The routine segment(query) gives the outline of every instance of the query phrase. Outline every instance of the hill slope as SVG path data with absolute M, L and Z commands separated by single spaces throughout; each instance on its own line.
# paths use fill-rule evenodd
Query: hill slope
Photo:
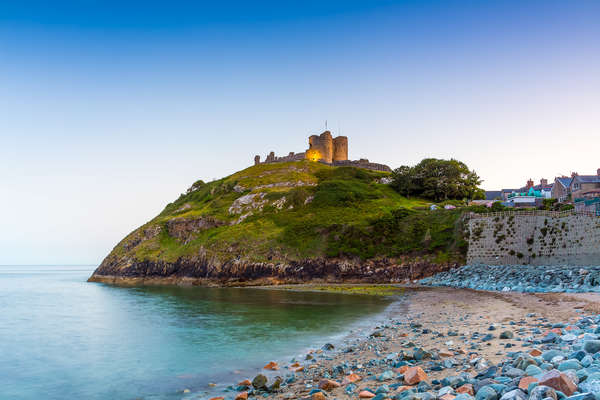
M 89 280 L 103 282 L 222 284 L 300 282 L 317 279 L 353 281 L 390 281 L 423 276 L 463 260 L 466 249 L 459 211 L 429 211 L 425 201 L 404 198 L 381 181 L 390 174 L 349 167 L 332 167 L 316 162 L 303 161 L 253 166 L 223 179 L 208 183 L 198 182 L 176 201 L 167 205 L 159 215 L 124 238 L 105 259 Z

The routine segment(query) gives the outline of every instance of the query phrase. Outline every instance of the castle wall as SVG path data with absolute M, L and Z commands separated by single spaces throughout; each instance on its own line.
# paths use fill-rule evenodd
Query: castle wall
M 521 212 L 508 212 L 485 214 L 473 214 L 469 222 L 469 246 L 467 256 L 467 264 L 508 265 L 574 265 L 578 266 L 593 265 L 600 265 L 600 218 L 594 216 L 569 212 L 564 213 L 537 211 L 525 211 Z
M 348 166 L 361 168 L 379 171 L 390 172 L 392 171 L 390 167 L 386 165 L 377 163 L 373 163 L 363 160 L 343 160 L 339 161 L 335 161 L 331 164 L 334 166 Z
M 343 161 L 348 160 L 348 138 L 345 136 L 339 136 L 333 139 L 333 154 L 332 159 L 335 163 L 335 161 Z

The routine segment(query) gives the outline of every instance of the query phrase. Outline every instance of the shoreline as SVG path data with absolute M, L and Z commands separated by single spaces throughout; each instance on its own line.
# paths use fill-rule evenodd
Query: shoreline
M 299 398 L 314 398 L 316 392 L 343 398 L 356 396 L 363 389 L 369 389 L 389 382 L 376 379 L 391 369 L 388 364 L 374 364 L 372 360 L 384 360 L 391 355 L 410 352 L 411 346 L 422 348 L 426 354 L 431 353 L 444 354 L 439 361 L 451 359 L 458 361 L 454 366 L 437 371 L 431 369 L 431 358 L 421 361 L 412 360 L 409 364 L 420 365 L 428 376 L 428 382 L 441 380 L 459 372 L 458 366 L 462 365 L 461 372 L 478 373 L 478 364 L 470 365 L 472 359 L 482 360 L 482 365 L 495 365 L 501 362 L 509 352 L 531 351 L 531 343 L 524 341 L 515 329 L 515 339 L 501 340 L 496 337 L 484 343 L 471 343 L 471 335 L 475 332 L 484 336 L 491 325 L 497 326 L 498 331 L 514 328 L 513 323 L 520 323 L 519 328 L 537 326 L 539 318 L 547 320 L 547 324 L 554 324 L 573 320 L 585 314 L 600 312 L 600 296 L 593 293 L 578 294 L 566 293 L 506 293 L 435 287 L 400 287 L 406 291 L 402 299 L 391 302 L 390 307 L 396 303 L 402 303 L 404 315 L 400 315 L 399 308 L 384 311 L 380 317 L 363 329 L 367 332 L 371 330 L 371 335 L 355 336 L 350 329 L 333 351 L 319 350 L 324 343 L 318 343 L 296 364 L 280 364 L 279 371 L 259 372 L 269 378 L 268 385 L 272 384 L 276 375 L 282 378 L 280 389 L 271 391 L 255 391 L 251 385 L 244 387 L 234 383 L 219 394 L 211 391 L 212 398 L 241 399 L 245 396 L 287 400 Z M 348 384 L 326 390 L 319 388 L 319 382 L 329 379 L 340 383 L 351 373 L 358 374 L 363 379 L 354 383 L 357 388 L 348 394 Z M 268 290 L 292 290 L 315 291 L 314 284 L 289 287 L 262 287 Z M 447 336 L 452 329 L 456 329 L 457 335 Z M 209 398 L 207 391 L 201 398 Z M 265 365 L 274 360 L 265 360 Z

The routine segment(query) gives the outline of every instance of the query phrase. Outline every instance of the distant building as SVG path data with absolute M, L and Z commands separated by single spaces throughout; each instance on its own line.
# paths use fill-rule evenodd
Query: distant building
M 569 188 L 571 194 L 571 198 L 573 202 L 579 199 L 590 199 L 600 197 L 600 169 L 598 169 L 596 175 L 580 175 L 576 173 L 572 173 L 572 179 Z
M 564 176 L 556 177 L 554 183 L 551 193 L 552 198 L 556 198 L 558 202 L 564 202 L 568 200 L 570 193 L 570 186 L 572 178 Z
M 502 191 L 485 191 L 485 200 L 502 200 Z
M 551 198 L 551 193 L 553 185 L 548 183 L 547 179 L 542 178 L 539 185 L 535 185 L 533 180 L 531 179 L 528 180 L 525 186 L 517 189 L 501 189 L 500 194 L 501 199 L 505 202 L 509 201 L 509 196 L 516 194 L 528 193 L 530 189 L 540 192 L 542 198 Z
M 513 193 L 516 193 L 521 191 L 521 189 L 502 189 L 501 192 L 501 200 L 505 202 L 508 200 L 508 196 Z
M 532 185 L 527 191 L 521 192 L 512 193 L 508 195 L 507 206 L 512 207 L 537 207 L 543 205 L 543 200 L 550 197 L 550 191 L 536 190 Z
M 600 216 L 600 197 L 593 198 L 587 199 L 580 198 L 574 201 L 574 205 L 576 212 L 585 212 L 596 215 L 596 216 Z

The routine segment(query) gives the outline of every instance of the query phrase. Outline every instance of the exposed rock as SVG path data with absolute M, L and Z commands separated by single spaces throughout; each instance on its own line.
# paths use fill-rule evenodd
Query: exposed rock
M 343 378 L 342 385 L 345 385 L 357 382 L 361 380 L 362 378 L 358 375 L 354 373 L 352 373 Z
M 542 385 L 535 387 L 530 394 L 529 399 L 530 400 L 541 400 L 548 399 L 557 400 L 557 395 L 554 389 L 547 386 L 540 386 Z
M 276 362 L 272 361 L 263 367 L 263 369 L 268 370 L 278 370 L 279 368 L 278 364 Z
M 259 374 L 252 381 L 252 386 L 257 390 L 265 389 L 266 387 L 267 382 L 267 378 L 265 375 Z
M 332 389 L 342 386 L 337 382 L 333 380 L 327 379 L 323 379 L 319 381 L 318 387 L 323 390 L 329 391 L 334 390 Z
M 166 224 L 169 235 L 185 243 L 192 239 L 196 233 L 226 224 L 212 217 L 199 217 L 197 218 L 177 218 L 169 220 Z
M 407 384 L 412 385 L 414 385 L 422 381 L 424 381 L 428 379 L 427 375 L 423 370 L 422 368 L 417 366 L 418 367 L 412 367 L 408 368 L 404 374 L 404 380 Z
M 359 393 L 359 398 L 369 399 L 375 397 L 376 395 L 370 391 L 364 390 Z
M 266 204 L 266 200 L 263 200 L 266 195 L 265 191 L 260 193 L 251 193 L 240 197 L 235 200 L 234 201 L 228 210 L 230 214 L 240 214 L 255 209 L 262 210 L 262 207 Z
M 244 392 L 239 393 L 235 396 L 235 400 L 247 400 L 248 398 L 248 392 L 244 391 Z
M 568 396 L 572 395 L 577 389 L 577 386 L 573 383 L 571 379 L 564 374 L 556 370 L 553 370 L 546 373 L 541 377 L 539 382 L 540 386 L 547 386 L 562 392 Z

